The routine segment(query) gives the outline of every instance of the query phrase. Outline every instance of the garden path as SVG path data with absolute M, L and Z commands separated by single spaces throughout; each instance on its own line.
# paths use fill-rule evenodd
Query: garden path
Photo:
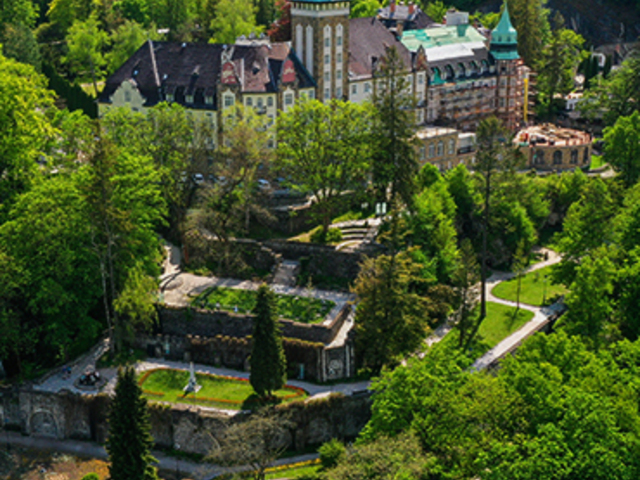
M 558 304 L 555 304 L 548 307 L 541 307 L 528 305 L 520 301 L 520 308 L 534 312 L 534 317 L 526 324 L 521 328 L 503 340 L 477 360 L 472 366 L 472 370 L 481 370 L 486 368 L 513 350 L 532 334 L 536 332 L 547 322 L 549 317 L 558 313 L 564 307 Z M 501 299 L 492 295 L 492 290 L 497 284 L 515 277 L 514 272 L 496 272 L 487 279 L 486 289 L 487 301 L 498 303 L 512 307 L 518 307 L 517 303 L 512 301 Z M 559 254 L 549 249 L 543 248 L 537 251 L 546 255 L 547 259 L 531 266 L 524 271 L 525 274 L 560 262 L 561 258 Z
M 334 392 L 348 395 L 368 389 L 370 381 L 363 381 L 348 383 L 339 383 L 331 385 L 320 385 L 298 380 L 288 380 L 287 384 L 301 388 L 308 392 L 310 397 L 321 396 L 327 395 Z M 189 363 L 159 359 L 155 358 L 137 362 L 135 367 L 138 374 L 152 369 L 163 368 L 170 368 L 180 370 L 189 370 Z M 194 364 L 194 370 L 198 373 L 227 376 L 248 379 L 250 373 L 241 371 L 199 364 Z M 115 384 L 115 378 L 108 383 L 104 389 L 105 392 L 110 394 L 114 392 Z M 234 415 L 240 412 L 236 410 L 222 410 L 230 415 Z M 198 409 L 206 409 L 211 407 L 206 407 L 198 406 Z M 213 408 L 216 412 L 222 409 Z

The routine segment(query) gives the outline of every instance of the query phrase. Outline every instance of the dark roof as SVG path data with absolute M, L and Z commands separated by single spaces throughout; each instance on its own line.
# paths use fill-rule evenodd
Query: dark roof
M 100 102 L 109 103 L 111 96 L 125 80 L 132 81 L 147 100 L 146 106 L 153 105 L 164 99 L 166 94 L 173 94 L 177 103 L 186 103 L 185 96 L 194 95 L 194 101 L 188 105 L 194 108 L 211 108 L 211 105 L 204 105 L 204 96 L 211 96 L 215 98 L 220 79 L 223 52 L 231 52 L 231 58 L 243 92 L 276 92 L 279 81 L 281 68 L 275 68 L 291 55 L 290 47 L 285 44 L 228 45 L 197 43 L 160 42 L 148 41 L 112 75 L 107 79 L 105 87 L 99 97 Z M 306 70 L 298 62 L 294 62 L 299 83 L 302 88 L 315 85 Z
M 388 28 L 397 27 L 398 22 L 402 22 L 403 30 L 414 30 L 427 28 L 436 23 L 434 20 L 421 10 L 418 6 L 414 6 L 414 13 L 409 13 L 411 8 L 407 5 L 396 4 L 395 11 L 392 13 L 389 6 L 378 9 L 378 19 Z
M 398 51 L 407 71 L 412 71 L 411 52 L 378 20 L 374 17 L 369 18 L 356 18 L 350 20 L 349 29 L 349 74 L 353 77 L 366 77 L 372 75 L 374 68 L 374 62 L 379 60 L 385 56 L 387 48 L 395 46 Z

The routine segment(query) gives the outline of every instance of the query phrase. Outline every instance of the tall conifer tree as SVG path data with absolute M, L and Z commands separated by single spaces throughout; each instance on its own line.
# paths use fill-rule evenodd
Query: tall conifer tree
M 130 367 L 118 371 L 118 379 L 109 417 L 109 436 L 107 442 L 107 449 L 111 464 L 109 468 L 111 480 L 158 480 L 157 469 L 150 464 L 155 461 L 150 452 L 153 442 L 150 432 L 149 414 L 146 401 L 142 396 L 142 391 L 136 380 L 134 369 Z
M 286 361 L 281 336 L 276 318 L 276 301 L 275 296 L 268 286 L 263 284 L 259 288 L 256 302 L 253 335 L 253 344 L 250 362 L 251 364 L 250 383 L 260 397 L 269 396 L 284 385 L 286 381 Z

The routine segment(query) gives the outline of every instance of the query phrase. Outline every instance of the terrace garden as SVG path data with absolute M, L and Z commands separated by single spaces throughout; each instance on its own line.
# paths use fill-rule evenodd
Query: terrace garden
M 213 310 L 221 310 L 246 314 L 252 312 L 255 306 L 257 291 L 218 287 L 214 287 L 206 290 L 195 298 L 192 303 L 195 307 Z M 277 294 L 277 313 L 279 317 L 303 323 L 321 323 L 336 304 L 329 300 L 289 295 Z

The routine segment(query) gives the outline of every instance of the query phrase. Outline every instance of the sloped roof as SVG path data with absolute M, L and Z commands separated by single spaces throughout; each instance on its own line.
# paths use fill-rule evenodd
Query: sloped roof
M 391 8 L 389 6 L 383 7 L 378 10 L 378 19 L 388 28 L 396 26 L 398 22 L 402 22 L 403 28 L 405 30 L 424 29 L 436 23 L 434 20 L 425 13 L 416 5 L 412 14 L 409 5 L 396 4 L 394 12 L 391 12 Z
M 349 74 L 351 79 L 366 78 L 371 77 L 373 73 L 374 62 L 383 58 L 386 54 L 387 48 L 395 46 L 408 72 L 412 70 L 411 53 L 376 17 L 350 19 L 349 28 Z
M 140 92 L 147 99 L 146 106 L 154 105 L 163 99 L 165 94 L 175 94 L 177 103 L 186 103 L 180 99 L 184 95 L 193 95 L 199 99 L 209 95 L 215 98 L 222 67 L 222 53 L 226 51 L 231 53 L 231 60 L 243 92 L 276 92 L 278 86 L 280 69 L 274 68 L 288 57 L 291 51 L 287 44 L 228 45 L 196 43 L 158 42 L 148 41 L 141 47 L 112 75 L 107 79 L 105 87 L 99 97 L 100 102 L 109 103 L 111 96 L 125 80 L 133 81 Z M 300 64 L 294 61 L 297 77 L 302 88 L 315 85 L 312 78 Z M 198 105 L 190 105 L 197 109 Z M 194 104 L 199 102 L 194 98 Z

